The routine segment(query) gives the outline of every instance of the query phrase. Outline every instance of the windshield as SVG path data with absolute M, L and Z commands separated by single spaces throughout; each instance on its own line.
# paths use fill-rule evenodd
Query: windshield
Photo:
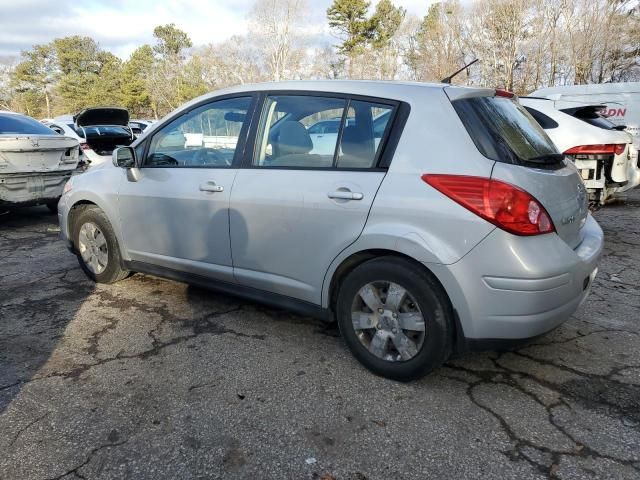
M 17 114 L 0 114 L 0 134 L 9 135 L 17 134 L 18 135 L 58 135 L 46 126 L 32 118 Z
M 562 160 L 558 151 L 543 129 L 525 109 L 522 105 L 513 99 L 501 97 L 475 97 L 453 101 L 453 105 L 474 142 L 482 154 L 493 160 L 517 164 L 521 164 L 529 162 L 555 164 Z

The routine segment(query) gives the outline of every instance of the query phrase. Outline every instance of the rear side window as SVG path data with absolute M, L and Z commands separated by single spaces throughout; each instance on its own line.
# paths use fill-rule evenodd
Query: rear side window
M 10 135 L 14 134 L 19 135 L 55 135 L 55 133 L 48 127 L 32 118 L 17 114 L 0 114 L 0 134 Z
M 482 154 L 492 160 L 516 164 L 523 164 L 534 163 L 538 165 L 559 163 L 562 159 L 556 148 L 543 129 L 521 105 L 512 99 L 500 97 L 477 97 L 457 100 L 451 102 L 472 139 Z
M 524 106 L 527 111 L 536 121 L 544 130 L 552 129 L 556 128 L 560 125 L 558 123 L 548 116 L 537 110 L 533 108 Z

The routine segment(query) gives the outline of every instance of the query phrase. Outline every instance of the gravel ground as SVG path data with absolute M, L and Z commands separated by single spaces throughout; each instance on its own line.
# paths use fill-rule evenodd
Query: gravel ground
M 155 277 L 136 275 L 113 286 L 96 286 L 86 279 L 73 257 L 58 239 L 57 218 L 44 208 L 25 209 L 0 216 L 0 479 L 119 478 L 147 479 L 234 478 L 350 479 L 593 478 L 640 479 L 640 190 L 626 201 L 595 213 L 606 234 L 606 252 L 590 298 L 566 324 L 524 348 L 505 353 L 487 352 L 459 357 L 421 381 L 403 384 L 372 376 L 352 358 L 333 329 L 309 319 Z

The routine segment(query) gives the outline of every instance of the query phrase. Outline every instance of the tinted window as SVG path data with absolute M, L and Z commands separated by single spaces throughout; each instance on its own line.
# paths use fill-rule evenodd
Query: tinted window
M 294 167 L 323 168 L 332 167 L 338 138 L 337 134 L 320 135 L 309 133 L 312 126 L 328 119 L 342 118 L 347 100 L 313 96 L 269 96 L 266 100 L 262 112 L 254 165 L 269 167 Z
M 85 138 L 85 135 L 83 130 L 81 129 L 83 128 L 76 128 L 74 124 L 67 124 L 67 125 L 72 131 L 76 132 L 77 135 L 82 138 Z
M 589 107 L 566 109 L 562 111 L 591 125 L 608 130 L 621 130 L 625 128 L 624 126 L 618 126 L 599 114 L 600 108 L 588 106 Z
M 34 135 L 56 135 L 51 129 L 32 118 L 17 114 L 0 114 L 0 134 Z
M 251 97 L 236 98 L 220 100 L 200 107 L 179 117 L 163 127 L 153 135 L 145 163 L 146 166 L 156 166 L 169 167 L 173 166 L 188 167 L 226 167 L 232 165 L 237 145 L 247 119 Z
M 52 124 L 48 126 L 48 127 L 55 132 L 61 135 L 63 135 L 65 134 L 64 129 L 57 125 L 53 124 Z
M 390 119 L 392 108 L 385 105 L 360 101 L 350 101 L 349 116 L 352 121 L 348 122 L 343 132 L 337 164 L 338 167 L 347 168 L 369 168 L 374 167 L 381 141 Z
M 558 151 L 543 129 L 519 103 L 508 98 L 496 97 L 475 97 L 452 102 L 460 118 L 480 152 L 488 158 L 498 161 L 519 164 L 543 157 L 549 156 L 549 163 L 559 163 Z
M 549 129 L 553 129 L 559 127 L 558 123 L 546 115 L 539 111 L 530 107 L 524 107 L 527 111 L 536 121 L 542 128 L 546 130 Z
M 87 136 L 92 137 L 104 136 L 113 137 L 125 137 L 130 138 L 131 134 L 130 130 L 126 127 L 114 126 L 93 126 L 91 127 L 83 127 L 82 129 Z

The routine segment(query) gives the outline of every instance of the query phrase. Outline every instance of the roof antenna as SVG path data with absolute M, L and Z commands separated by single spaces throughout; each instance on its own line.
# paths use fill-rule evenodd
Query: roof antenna
M 460 73 L 480 60 L 477 58 L 472 61 L 461 68 L 449 76 L 441 80 L 441 83 L 447 84 L 451 84 L 451 80 Z

